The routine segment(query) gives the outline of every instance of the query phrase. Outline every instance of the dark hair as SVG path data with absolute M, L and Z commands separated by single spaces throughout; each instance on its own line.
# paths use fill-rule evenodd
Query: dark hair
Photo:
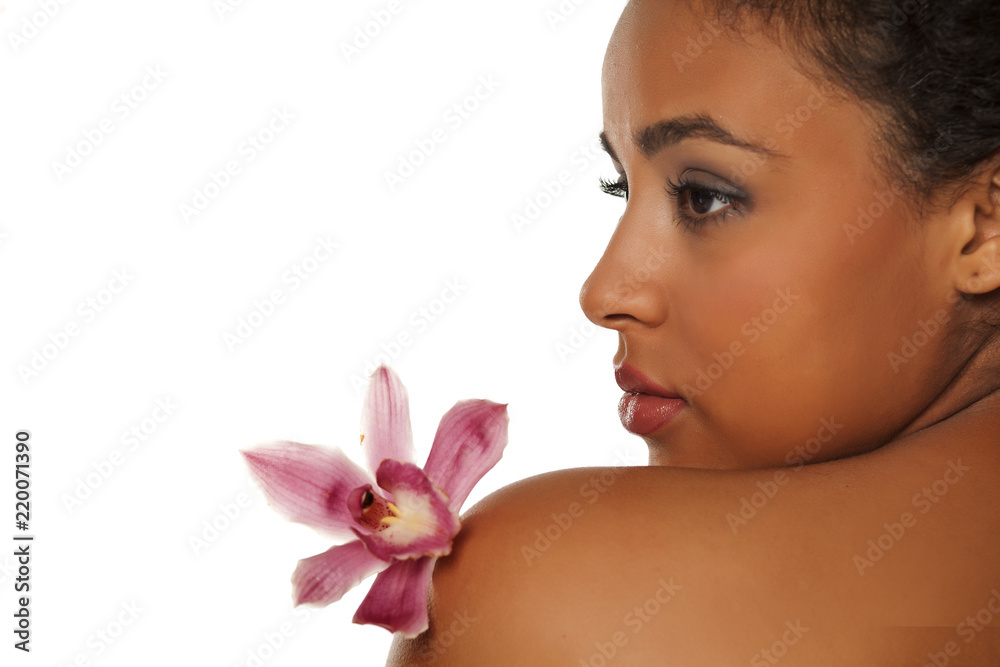
M 718 11 L 726 25 L 739 31 L 747 27 L 758 27 L 790 44 L 822 78 L 875 109 L 881 137 L 886 149 L 881 157 L 889 169 L 921 199 L 929 200 L 931 195 L 946 186 L 962 183 L 976 174 L 986 161 L 1000 154 L 1000 2 L 996 0 L 703 0 L 695 3 Z

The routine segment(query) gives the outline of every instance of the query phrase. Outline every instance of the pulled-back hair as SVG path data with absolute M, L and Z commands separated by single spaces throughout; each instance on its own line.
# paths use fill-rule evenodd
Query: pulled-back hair
M 973 177 L 990 159 L 1000 154 L 1000 0 L 699 0 L 695 3 L 723 15 L 723 23 L 738 31 L 758 27 L 792 47 L 805 67 L 874 109 L 884 154 L 877 156 L 920 199 L 930 199 L 930 194 Z

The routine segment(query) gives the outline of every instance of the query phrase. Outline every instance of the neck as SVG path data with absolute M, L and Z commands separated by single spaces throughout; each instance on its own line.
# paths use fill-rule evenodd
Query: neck
M 980 413 L 996 415 L 1000 400 L 1000 336 L 992 342 L 979 346 L 954 373 L 953 377 L 931 403 L 904 428 L 892 436 L 892 441 L 929 429 L 943 423 L 955 421 L 964 414 Z

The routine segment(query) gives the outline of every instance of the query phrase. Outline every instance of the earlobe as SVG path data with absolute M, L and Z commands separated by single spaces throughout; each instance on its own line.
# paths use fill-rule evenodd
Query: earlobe
M 967 294 L 985 294 L 1000 289 L 1000 166 L 995 161 L 992 167 L 966 195 L 970 204 L 965 215 L 972 219 L 971 239 L 966 231 L 966 242 L 957 261 L 957 274 L 955 278 L 955 288 L 960 292 Z
M 964 258 L 965 269 L 956 284 L 956 290 L 966 294 L 984 294 L 992 292 L 1000 287 L 1000 236 L 996 236 L 981 244 L 977 250 Z

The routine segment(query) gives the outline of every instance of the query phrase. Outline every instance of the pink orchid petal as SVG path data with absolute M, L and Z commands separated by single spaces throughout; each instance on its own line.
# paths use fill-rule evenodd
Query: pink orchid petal
M 416 637 L 428 628 L 427 599 L 436 557 L 426 557 L 415 560 L 397 561 L 377 576 L 375 581 L 353 618 L 354 623 L 379 625 L 393 632 L 400 632 L 407 638 Z
M 420 468 L 413 464 L 388 459 L 382 462 L 377 472 L 377 482 L 380 487 L 390 492 L 398 515 L 380 519 L 385 529 L 367 534 L 354 530 L 358 537 L 373 555 L 387 560 L 391 558 L 403 559 L 418 558 L 422 556 L 442 556 L 451 553 L 452 540 L 461 525 L 457 514 L 449 508 L 448 497 L 432 483 Z
M 442 417 L 424 471 L 433 482 L 449 496 L 449 506 L 455 513 L 459 510 L 475 485 L 500 459 L 508 440 L 508 417 L 505 405 L 486 400 L 465 400 L 457 403 Z
M 409 412 L 407 391 L 394 371 L 385 365 L 380 365 L 371 377 L 364 400 L 361 420 L 362 446 L 369 469 L 375 471 L 384 459 L 393 459 L 401 461 L 415 461 L 415 454 Z
M 337 601 L 349 590 L 356 586 L 367 577 L 390 566 L 389 562 L 376 558 L 359 541 L 353 541 L 346 544 L 336 546 L 320 554 L 300 560 L 292 576 L 293 590 L 295 605 L 305 604 L 315 606 L 324 606 Z
M 336 538 L 353 537 L 352 529 L 356 524 L 351 515 L 348 504 L 349 496 L 354 489 L 372 483 L 371 476 L 354 463 L 340 450 L 289 442 L 278 442 L 241 452 L 271 505 L 288 519 L 308 525 L 322 533 Z

